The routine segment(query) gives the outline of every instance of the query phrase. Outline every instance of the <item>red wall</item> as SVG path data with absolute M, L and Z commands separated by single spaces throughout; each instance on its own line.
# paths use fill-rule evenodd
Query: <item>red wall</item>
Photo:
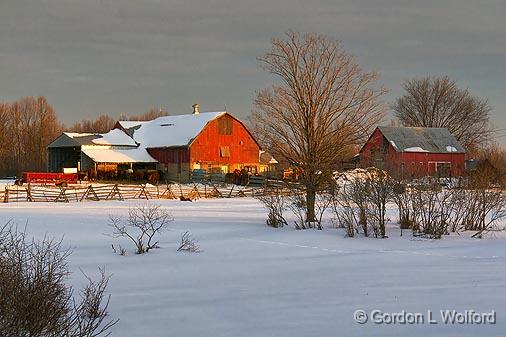
M 161 163 L 166 164 L 184 163 L 190 165 L 189 170 L 193 168 L 192 164 L 198 161 L 202 164 L 202 168 L 206 169 L 208 164 L 215 166 L 230 165 L 230 171 L 245 164 L 249 166 L 258 166 L 259 162 L 259 146 L 242 123 L 228 115 L 225 115 L 210 122 L 195 139 L 189 147 L 159 148 L 154 148 L 148 149 L 148 153 Z M 219 134 L 219 119 L 228 118 L 232 124 L 232 131 L 230 135 L 223 135 Z M 220 157 L 220 149 L 223 146 L 229 146 L 230 157 Z
M 160 163 L 164 164 L 175 163 L 187 163 L 189 156 L 189 152 L 187 147 L 173 147 L 171 148 L 151 148 L 147 149 L 147 152 Z
M 255 164 L 257 167 L 259 163 L 259 146 L 242 123 L 228 115 L 225 115 L 210 122 L 196 138 L 191 145 L 190 150 L 190 163 L 198 162 L 205 163 L 212 163 L 216 165 L 230 165 Z M 231 119 L 232 125 L 232 131 L 230 135 L 219 135 L 219 119 Z M 230 150 L 230 157 L 220 157 L 220 147 L 228 146 Z
M 376 129 L 362 149 L 360 153 L 360 159 L 361 167 L 366 168 L 366 167 L 375 166 L 385 169 L 400 177 L 416 177 L 430 175 L 436 175 L 436 167 L 434 162 L 450 162 L 451 176 L 460 176 L 464 174 L 465 170 L 465 154 L 461 153 L 434 153 L 412 152 L 398 152 L 393 145 L 388 142 L 379 129 Z M 383 161 L 374 159 L 374 158 L 383 158 Z

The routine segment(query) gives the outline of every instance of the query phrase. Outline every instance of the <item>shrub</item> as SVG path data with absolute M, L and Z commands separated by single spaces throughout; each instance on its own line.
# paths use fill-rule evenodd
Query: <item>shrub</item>
M 111 327 L 116 324 L 118 320 L 108 320 L 107 308 L 109 303 L 109 298 L 104 294 L 109 280 L 102 269 L 100 278 L 95 281 L 86 276 L 88 283 L 79 293 L 79 300 L 74 297 L 74 289 L 66 283 L 70 272 L 67 265 L 67 260 L 70 254 L 68 249 L 63 248 L 62 243 L 46 237 L 40 241 L 28 239 L 25 233 L 9 223 L 0 228 L 0 335 L 12 337 L 38 336 L 65 337 L 91 337 L 106 336 Z
M 112 236 L 116 238 L 121 237 L 127 238 L 134 243 L 136 249 L 135 254 L 143 254 L 149 252 L 151 249 L 158 248 L 158 242 L 155 238 L 167 229 L 170 222 L 174 221 L 173 217 L 170 213 L 156 205 L 145 204 L 145 205 L 130 208 L 128 212 L 128 216 L 124 218 L 112 215 L 109 216 L 109 226 L 113 228 Z

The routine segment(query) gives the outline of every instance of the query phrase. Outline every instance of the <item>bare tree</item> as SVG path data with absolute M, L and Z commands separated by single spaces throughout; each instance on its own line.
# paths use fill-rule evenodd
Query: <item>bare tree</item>
M 159 117 L 168 116 L 169 112 L 162 108 L 153 107 L 144 113 L 137 115 L 132 116 L 128 118 L 128 120 L 135 121 L 149 121 L 155 119 Z
M 112 129 L 117 121 L 105 113 L 103 113 L 94 120 L 84 119 L 80 121 L 75 123 L 70 127 L 69 131 L 75 132 L 96 133 L 106 133 Z
M 304 187 L 306 210 L 306 221 L 315 221 L 315 200 L 317 191 L 326 183 L 348 149 L 364 140 L 374 126 L 384 115 L 385 107 L 379 100 L 386 90 L 376 86 L 378 75 L 373 72 L 364 72 L 349 54 L 343 50 L 339 42 L 321 35 L 310 34 L 304 35 L 289 31 L 283 39 L 272 39 L 272 49 L 258 59 L 264 69 L 281 81 L 269 89 L 260 90 L 256 95 L 252 118 L 256 133 L 263 135 L 264 147 L 275 156 L 287 161 L 293 167 L 302 171 L 300 181 Z
M 403 83 L 405 94 L 396 100 L 394 105 L 395 115 L 404 126 L 419 127 L 433 127 L 446 128 L 469 150 L 486 142 L 490 139 L 491 131 L 489 123 L 489 115 L 491 108 L 487 100 L 471 95 L 468 89 L 460 89 L 455 81 L 447 76 L 437 77 L 430 76 L 422 78 L 414 78 Z
M 158 248 L 158 241 L 154 238 L 167 229 L 170 222 L 174 220 L 171 214 L 157 205 L 146 205 L 130 208 L 126 219 L 118 216 L 110 215 L 110 219 L 109 226 L 113 228 L 112 236 L 117 238 L 122 237 L 127 238 L 134 243 L 136 250 L 136 254 L 143 254 L 154 248 Z
M 27 170 L 41 171 L 46 169 L 46 151 L 47 145 L 62 131 L 62 125 L 58 120 L 53 108 L 44 97 L 24 97 L 12 103 L 0 103 L 0 141 L 2 145 L 2 149 L 0 149 L 0 176 L 5 175 L 15 175 Z

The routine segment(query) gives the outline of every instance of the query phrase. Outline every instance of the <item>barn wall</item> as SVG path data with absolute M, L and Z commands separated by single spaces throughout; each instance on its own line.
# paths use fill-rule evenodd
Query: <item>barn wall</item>
M 147 149 L 148 153 L 159 162 L 159 166 L 166 176 L 167 179 L 183 182 L 187 182 L 190 176 L 189 151 L 187 147 L 172 147 L 170 148 L 153 148 Z
M 242 123 L 228 115 L 224 115 L 208 124 L 192 143 L 190 149 L 190 168 L 213 169 L 220 169 L 230 172 L 247 166 L 255 171 L 259 169 L 259 146 L 251 135 Z M 228 124 L 231 128 L 229 134 L 223 126 Z
M 461 153 L 435 153 L 413 152 L 398 152 L 390 142 L 389 143 L 378 128 L 373 133 L 368 141 L 363 147 L 360 153 L 360 163 L 363 168 L 373 166 L 384 169 L 401 178 L 410 177 L 416 177 L 441 174 L 444 168 L 442 163 L 450 163 L 450 172 L 451 176 L 462 176 L 465 172 L 465 154 Z M 439 172 L 436 170 L 439 166 Z
M 48 148 L 48 172 L 63 172 L 63 168 L 78 167 L 78 163 L 80 160 L 80 148 L 76 147 L 55 147 L 51 148 Z

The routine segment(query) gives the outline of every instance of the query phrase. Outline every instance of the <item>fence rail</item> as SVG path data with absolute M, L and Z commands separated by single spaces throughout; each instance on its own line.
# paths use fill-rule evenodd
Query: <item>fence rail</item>
M 10 185 L 6 186 L 0 198 L 4 203 L 17 202 L 72 202 L 116 200 L 155 199 L 169 199 L 192 200 L 200 198 L 230 198 L 251 196 L 255 196 L 264 193 L 265 185 L 244 186 L 222 183 L 214 183 L 210 184 L 202 182 L 196 182 L 187 184 L 178 184 L 152 185 L 148 184 L 140 185 L 106 184 L 73 185 L 65 186 L 55 186 L 28 184 L 24 186 Z

